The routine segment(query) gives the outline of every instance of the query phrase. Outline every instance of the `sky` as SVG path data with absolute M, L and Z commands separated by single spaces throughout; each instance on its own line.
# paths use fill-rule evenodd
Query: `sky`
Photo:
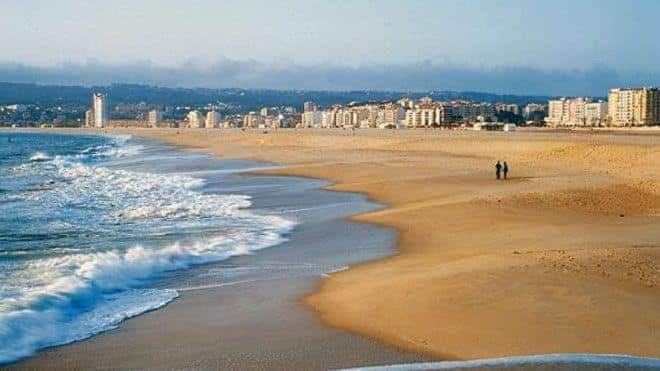
M 393 90 L 473 90 L 500 93 L 570 95 L 604 95 L 611 85 L 656 85 L 660 84 L 659 1 L 570 0 L 408 0 L 281 0 L 277 1 L 167 0 L 42 1 L 32 0 L 2 0 L 0 15 L 0 81 L 74 84 L 143 83 L 166 86 L 349 90 L 354 89 Z

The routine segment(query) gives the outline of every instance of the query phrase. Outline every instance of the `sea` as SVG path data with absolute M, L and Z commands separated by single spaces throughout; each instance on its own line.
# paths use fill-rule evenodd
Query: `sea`
M 128 136 L 54 134 L 2 132 L 0 136 L 0 364 L 14 361 L 47 347 L 74 342 L 117 327 L 123 320 L 163 306 L 178 297 L 178 290 L 157 283 L 175 271 L 256 252 L 282 243 L 296 226 L 296 222 L 282 216 L 259 213 L 251 209 L 251 197 L 241 193 L 210 191 L 204 177 L 190 171 L 195 156 L 138 141 Z

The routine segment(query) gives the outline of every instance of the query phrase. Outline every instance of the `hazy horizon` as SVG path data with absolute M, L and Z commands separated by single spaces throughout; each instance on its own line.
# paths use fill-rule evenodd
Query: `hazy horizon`
M 573 2 L 563 0 L 551 2 L 514 0 L 506 1 L 335 1 L 331 2 L 292 0 L 275 4 L 264 1 L 143 1 L 136 4 L 122 0 L 110 2 L 65 0 L 58 3 L 8 0 L 0 14 L 0 34 L 9 35 L 0 46 L 0 81 L 76 85 L 104 85 L 114 83 L 134 83 L 174 87 L 302 89 L 309 90 L 377 90 L 422 91 L 432 90 L 483 91 L 502 94 L 549 95 L 586 95 L 603 96 L 609 88 L 617 86 L 660 85 L 660 49 L 653 36 L 656 29 L 654 15 L 660 13 L 660 1 L 641 0 L 629 6 L 613 0 Z

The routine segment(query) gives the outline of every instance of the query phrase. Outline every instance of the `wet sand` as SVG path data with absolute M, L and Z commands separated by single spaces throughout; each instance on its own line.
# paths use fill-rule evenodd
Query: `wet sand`
M 437 359 L 468 359 L 546 353 L 614 353 L 660 357 L 660 227 L 660 135 L 656 130 L 640 134 L 537 131 L 508 133 L 426 131 L 330 130 L 154 130 L 127 129 L 119 130 L 230 158 L 258 159 L 283 164 L 284 168 L 260 172 L 264 174 L 301 176 L 333 180 L 332 190 L 363 193 L 388 207 L 356 216 L 350 220 L 389 227 L 397 232 L 397 255 L 353 266 L 324 280 L 304 301 L 326 325 Z M 157 317 L 173 310 L 176 304 L 128 323 L 113 335 L 156 317 L 152 327 L 158 327 Z M 502 159 L 509 161 L 511 172 L 508 181 L 495 181 L 493 164 Z M 68 348 L 87 346 L 105 335 Z M 313 288 L 309 282 L 299 292 Z M 307 359 L 311 366 L 318 354 Z

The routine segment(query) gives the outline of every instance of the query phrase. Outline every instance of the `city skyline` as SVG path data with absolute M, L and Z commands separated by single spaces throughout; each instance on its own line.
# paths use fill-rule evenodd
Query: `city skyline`
M 178 87 L 306 89 L 321 90 L 466 90 L 513 94 L 597 95 L 611 86 L 660 85 L 660 48 L 654 40 L 654 14 L 660 13 L 660 2 L 640 1 L 633 6 L 623 6 L 615 1 L 554 2 L 492 1 L 459 2 L 455 1 L 413 1 L 405 3 L 361 1 L 349 2 L 288 1 L 277 6 L 260 1 L 192 2 L 89 2 L 67 1 L 52 3 L 11 0 L 4 4 L 0 20 L 0 33 L 10 36 L 0 47 L 0 81 L 92 85 L 115 83 L 136 83 Z

